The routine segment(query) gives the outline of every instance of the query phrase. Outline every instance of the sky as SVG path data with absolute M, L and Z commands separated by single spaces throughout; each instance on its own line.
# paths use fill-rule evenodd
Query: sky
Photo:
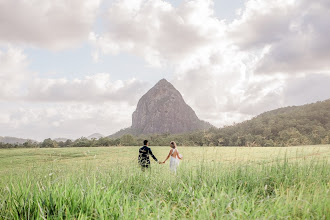
M 250 119 L 263 112 L 286 106 L 299 105 L 330 99 L 330 24 L 330 0 L 324 0 L 213 0 L 35 0 L 31 1 L 19 0 L 0 0 L 0 136 L 10 136 L 35 139 L 40 141 L 46 138 L 77 138 L 95 133 L 108 135 L 131 125 L 131 116 L 140 97 L 161 79 L 165 78 L 179 90 L 187 103 L 194 109 L 198 117 L 218 127 L 234 124 Z

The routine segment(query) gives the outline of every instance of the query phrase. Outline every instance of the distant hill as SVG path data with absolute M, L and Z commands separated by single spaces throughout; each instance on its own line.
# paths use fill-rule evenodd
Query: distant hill
M 34 142 L 38 142 L 36 141 L 31 139 L 27 139 L 12 137 L 7 137 L 9 136 L 1 137 L 0 135 L 0 141 L 1 143 L 12 144 L 22 144 L 29 141 Z
M 92 139 L 98 139 L 103 137 L 105 136 L 99 133 L 95 133 L 93 134 L 88 136 L 87 139 L 91 140 Z
M 109 137 L 119 137 L 125 134 L 139 135 L 154 134 L 176 134 L 207 129 L 213 127 L 210 123 L 200 120 L 192 108 L 186 104 L 180 92 L 170 83 L 166 79 L 162 79 L 144 95 L 140 99 L 132 116 L 132 126 L 122 130 Z
M 330 144 L 330 98 L 329 100 L 301 106 L 296 106 L 286 107 L 263 113 L 252 119 L 235 125 L 217 129 L 212 129 L 208 131 L 213 143 L 217 141 L 219 145 L 252 146 L 256 145 L 258 146 L 291 145 L 322 144 Z

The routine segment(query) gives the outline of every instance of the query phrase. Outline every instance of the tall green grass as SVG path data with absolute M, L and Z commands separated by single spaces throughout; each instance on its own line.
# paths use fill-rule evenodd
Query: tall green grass
M 177 176 L 168 171 L 168 163 L 164 166 L 153 164 L 151 170 L 143 172 L 136 165 L 135 161 L 128 162 L 126 166 L 119 162 L 104 166 L 87 161 L 76 166 L 61 166 L 54 163 L 43 166 L 35 166 L 16 175 L 12 173 L 2 177 L 0 193 L 0 219 L 326 219 L 330 219 L 329 168 L 328 160 L 317 158 L 306 160 L 289 160 L 284 157 L 280 159 L 274 158 L 268 162 L 262 161 L 224 163 L 216 161 L 202 160 L 197 162 L 189 161 L 183 161 L 180 165 Z

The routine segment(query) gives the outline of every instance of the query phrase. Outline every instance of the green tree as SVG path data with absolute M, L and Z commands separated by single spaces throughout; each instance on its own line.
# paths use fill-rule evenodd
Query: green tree
M 134 146 L 135 144 L 134 137 L 132 135 L 128 134 L 124 135 L 120 138 L 120 144 L 124 146 Z
M 41 145 L 42 148 L 54 148 L 58 147 L 58 144 L 50 138 L 48 138 L 44 140 Z

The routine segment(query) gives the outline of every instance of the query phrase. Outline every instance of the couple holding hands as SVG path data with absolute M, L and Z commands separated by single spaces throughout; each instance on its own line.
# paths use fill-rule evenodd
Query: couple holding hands
M 143 147 L 139 149 L 139 155 L 138 160 L 139 164 L 141 167 L 142 171 L 145 171 L 145 169 L 150 167 L 150 162 L 149 155 L 157 162 L 160 164 L 164 164 L 170 157 L 170 170 L 175 173 L 179 164 L 179 160 L 183 159 L 181 154 L 179 154 L 176 143 L 173 140 L 170 144 L 171 149 L 166 159 L 162 162 L 158 161 L 156 157 L 153 154 L 151 150 L 148 146 L 149 144 L 148 140 L 144 140 L 144 145 Z

